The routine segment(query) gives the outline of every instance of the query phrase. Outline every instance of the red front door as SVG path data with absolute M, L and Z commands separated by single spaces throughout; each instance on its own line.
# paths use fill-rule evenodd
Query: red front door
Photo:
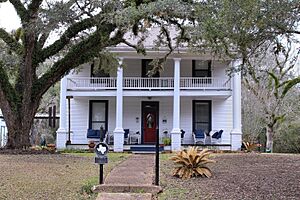
M 158 102 L 142 102 L 142 108 L 143 130 L 143 142 L 146 143 L 155 143 L 156 139 L 156 133 L 158 126 Z

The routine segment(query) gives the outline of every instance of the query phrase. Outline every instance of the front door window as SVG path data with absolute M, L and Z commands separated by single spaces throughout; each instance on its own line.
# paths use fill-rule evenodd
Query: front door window
M 155 119 L 153 114 L 152 113 L 148 113 L 146 117 L 146 119 L 147 123 L 146 121 L 147 128 L 153 128 L 154 126 L 154 119 Z

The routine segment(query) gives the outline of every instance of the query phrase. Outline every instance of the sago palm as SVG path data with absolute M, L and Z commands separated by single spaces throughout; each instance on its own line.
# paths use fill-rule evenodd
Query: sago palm
M 205 149 L 199 152 L 197 147 L 191 147 L 187 150 L 185 150 L 179 151 L 174 157 L 173 155 L 170 159 L 174 161 L 177 166 L 175 168 L 173 172 L 173 175 L 184 179 L 198 176 L 211 177 L 212 174 L 210 169 L 208 168 L 207 164 L 211 163 L 215 163 L 215 161 L 209 159 L 209 155 L 212 153 L 207 149 Z

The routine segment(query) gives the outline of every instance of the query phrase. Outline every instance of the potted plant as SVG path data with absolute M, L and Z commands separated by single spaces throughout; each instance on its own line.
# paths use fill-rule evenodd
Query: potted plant
M 94 140 L 90 140 L 88 144 L 89 149 L 90 151 L 94 151 L 94 148 L 96 145 Z
M 170 150 L 171 148 L 170 149 L 171 142 L 171 138 L 167 137 L 164 137 L 162 140 L 164 146 L 164 150 Z

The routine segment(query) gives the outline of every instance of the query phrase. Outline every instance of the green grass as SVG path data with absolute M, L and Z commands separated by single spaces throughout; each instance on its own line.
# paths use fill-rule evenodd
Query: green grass
M 187 192 L 188 194 L 188 189 L 181 188 L 177 187 L 174 187 L 174 188 L 166 190 L 162 193 L 159 196 L 159 200 L 167 200 L 171 198 L 177 197 L 179 199 L 185 199 L 185 196 Z
M 121 162 L 131 155 L 132 154 L 124 153 L 117 153 L 111 152 L 109 153 L 108 154 L 108 164 L 105 164 L 104 167 L 104 176 L 106 176 L 113 168 L 115 166 L 119 163 Z M 89 199 L 95 199 L 95 198 L 97 194 L 93 194 L 92 190 L 91 189 L 93 186 L 98 184 L 99 180 L 99 176 L 94 176 L 84 181 L 81 188 L 80 193 L 86 197 L 89 197 Z M 70 155 L 75 156 L 90 157 L 94 157 L 97 155 L 96 154 L 92 152 L 80 151 L 69 151 L 69 153 L 63 152 L 62 154 Z
M 163 161 L 169 160 L 171 156 L 176 155 L 173 153 L 162 153 L 164 154 L 160 154 L 160 160 Z

